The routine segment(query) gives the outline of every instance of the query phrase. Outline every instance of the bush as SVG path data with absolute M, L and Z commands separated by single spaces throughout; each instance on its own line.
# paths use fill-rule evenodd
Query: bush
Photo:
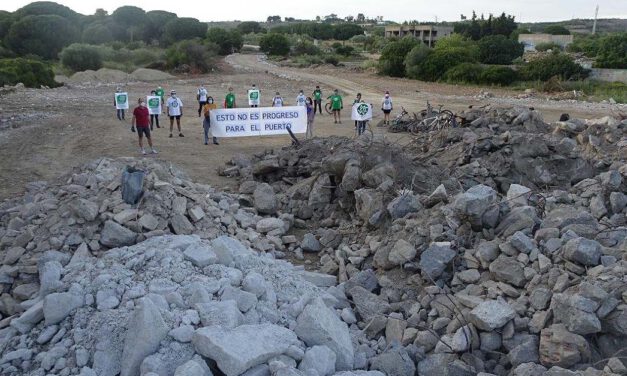
M 237 24 L 237 29 L 243 34 L 256 33 L 260 33 L 265 32 L 265 29 L 261 26 L 260 22 L 252 21 L 241 22 L 238 26 Z
M 336 66 L 339 64 L 339 60 L 337 56 L 333 55 L 329 55 L 325 57 L 324 62 L 327 64 L 331 64 L 335 66 Z
M 212 67 L 220 47 L 213 43 L 202 44 L 199 40 L 185 40 L 173 45 L 166 50 L 166 66 L 172 70 L 182 70 L 182 66 L 188 66 L 190 70 L 184 69 L 191 73 L 207 73 Z
M 310 41 L 301 38 L 293 45 L 292 50 L 292 54 L 297 55 L 318 55 L 321 53 L 320 49 L 316 46 Z
M 219 47 L 219 55 L 227 55 L 238 51 L 242 49 L 243 43 L 243 38 L 240 32 L 236 29 L 228 31 L 222 28 L 210 28 L 207 32 L 206 36 L 208 41 L 218 45 Z
M 407 37 L 391 43 L 384 47 L 379 62 L 379 72 L 382 74 L 395 77 L 405 77 L 405 59 L 408 54 L 419 42 L 411 37 Z
M 627 33 L 620 33 L 606 36 L 601 39 L 595 66 L 601 68 L 627 69 Z
M 541 52 L 545 52 L 549 50 L 556 51 L 561 51 L 562 47 L 556 43 L 554 42 L 548 42 L 544 43 L 540 43 L 535 46 L 535 50 Z
M 76 43 L 65 48 L 60 54 L 61 61 L 64 66 L 74 71 L 97 70 L 102 67 L 102 57 L 96 47 L 89 45 Z
M 495 35 L 482 38 L 478 43 L 479 57 L 479 61 L 485 64 L 511 64 L 514 59 L 523 55 L 524 49 L 523 44 L 508 38 L 502 35 Z
M 343 23 L 334 26 L 334 38 L 338 40 L 348 40 L 354 36 L 359 35 L 363 35 L 364 31 L 362 27 L 356 24 L 350 23 Z
M 28 87 L 35 87 L 37 88 L 43 85 L 51 87 L 59 86 L 54 80 L 54 74 L 51 66 L 40 61 L 20 58 L 14 59 L 0 59 L 0 86 L 9 85 L 14 85 L 21 82 Z
M 95 45 L 96 44 L 103 44 L 108 43 L 113 41 L 113 37 L 111 32 L 109 28 L 102 24 L 92 24 L 85 28 L 82 34 L 82 41 L 83 43 Z
M 474 54 L 471 49 L 457 47 L 459 48 L 439 49 L 435 49 L 424 61 L 421 68 L 421 75 L 420 79 L 428 81 L 437 81 L 450 69 L 464 62 L 475 62 Z
M 450 69 L 444 74 L 443 79 L 446 82 L 455 84 L 458 83 L 479 83 L 482 74 L 484 69 L 480 64 L 474 63 L 462 63 Z
M 498 66 L 490 66 L 483 71 L 480 75 L 479 80 L 480 82 L 493 85 L 506 86 L 510 85 L 518 79 L 518 75 L 516 71 L 508 67 Z
M 527 80 L 534 80 L 545 81 L 554 76 L 558 77 L 562 80 L 580 79 L 587 77 L 587 71 L 582 67 L 574 62 L 572 58 L 567 55 L 556 53 L 530 62 L 521 68 L 522 77 Z
M 290 45 L 289 41 L 285 35 L 274 33 L 270 33 L 261 38 L 260 43 L 260 50 L 270 55 L 281 56 L 285 56 L 289 53 L 290 49 Z
M 207 32 L 207 24 L 200 21 L 194 18 L 176 18 L 169 21 L 165 26 L 163 37 L 166 44 L 171 44 L 181 40 L 200 38 L 204 38 Z
M 66 19 L 56 15 L 33 15 L 27 16 L 12 24 L 5 41 L 8 48 L 20 55 L 34 54 L 46 59 L 56 59 L 60 51 L 66 46 L 79 40 L 78 30 L 71 22 Z
M 544 33 L 548 34 L 557 35 L 571 35 L 570 31 L 563 26 L 559 25 L 550 25 L 552 26 L 548 26 L 544 29 Z
M 335 47 L 335 52 L 340 55 L 347 56 L 353 55 L 354 49 L 352 46 L 340 46 L 336 48 Z
M 407 55 L 404 61 L 405 70 L 407 77 L 415 79 L 420 79 L 424 76 L 423 65 L 428 56 L 434 51 L 423 44 L 421 42 L 411 50 Z

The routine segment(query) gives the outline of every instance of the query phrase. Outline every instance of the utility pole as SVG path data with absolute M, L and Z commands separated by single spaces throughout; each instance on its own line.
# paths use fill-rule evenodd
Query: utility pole
M 594 35 L 596 33 L 597 19 L 599 7 L 599 5 L 597 4 L 595 12 L 594 23 L 593 21 L 592 35 Z

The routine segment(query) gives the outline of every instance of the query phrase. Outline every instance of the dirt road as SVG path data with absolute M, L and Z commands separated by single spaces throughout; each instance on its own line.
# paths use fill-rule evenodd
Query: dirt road
M 184 104 L 183 128 L 184 138 L 168 138 L 168 128 L 154 129 L 154 140 L 159 153 L 158 158 L 171 162 L 183 168 L 193 180 L 227 189 L 235 184 L 233 180 L 218 176 L 216 169 L 238 153 L 257 153 L 265 149 L 290 145 L 289 137 L 278 137 L 223 139 L 219 146 L 203 146 L 201 121 L 197 114 L 196 89 L 201 82 L 220 103 L 229 86 L 233 86 L 240 104 L 243 104 L 246 90 L 254 83 L 262 89 L 262 101 L 266 106 L 276 91 L 281 92 L 288 103 L 295 100 L 298 90 L 303 89 L 309 94 L 318 83 L 327 94 L 337 87 L 347 95 L 346 100 L 349 104 L 358 90 L 377 107 L 385 89 L 392 91 L 396 103 L 415 111 L 423 107 L 426 100 L 460 110 L 471 104 L 499 103 L 505 105 L 533 106 L 544 111 L 547 121 L 553 121 L 563 112 L 586 118 L 605 116 L 611 110 L 609 105 L 498 98 L 487 101 L 474 98 L 480 89 L 422 83 L 415 81 L 389 78 L 328 67 L 313 69 L 288 69 L 265 63 L 259 55 L 234 55 L 227 57 L 225 66 L 217 74 L 153 83 L 129 83 L 123 86 L 132 99 L 144 96 L 159 84 L 167 90 L 176 89 Z M 0 103 L 0 201 L 23 191 L 26 183 L 37 180 L 50 180 L 85 162 L 102 157 L 139 156 L 135 133 L 130 132 L 130 114 L 123 123 L 116 119 L 112 99 L 116 83 L 94 83 L 82 86 L 68 86 L 47 90 L 22 90 L 2 96 Z M 317 117 L 315 125 L 316 136 L 334 135 L 354 136 L 354 128 L 345 109 L 343 125 L 334 125 L 331 117 L 327 114 Z M 495 90 L 495 95 L 506 96 L 513 93 Z M 385 134 L 393 139 L 410 136 Z M 161 126 L 169 126 L 162 115 Z M 376 110 L 376 119 L 381 116 Z

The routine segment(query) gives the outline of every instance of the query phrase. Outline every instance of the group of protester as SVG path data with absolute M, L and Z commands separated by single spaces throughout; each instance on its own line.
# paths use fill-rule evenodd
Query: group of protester
M 153 154 L 158 154 L 152 143 L 151 132 L 155 127 L 160 128 L 159 117 L 159 111 L 150 113 L 144 98 L 138 98 L 137 106 L 133 111 L 133 115 L 131 123 L 131 131 L 138 133 L 138 141 L 141 154 L 147 154 L 143 144 L 143 137 L 145 136 Z M 170 95 L 166 101 L 164 89 L 160 86 L 151 92 L 151 97 L 158 97 L 164 114 L 169 115 L 170 125 L 169 138 L 173 137 L 174 122 L 176 122 L 179 137 L 184 137 L 181 128 L 181 118 L 183 114 L 183 103 L 174 90 L 170 90 Z M 303 90 L 299 91 L 294 105 L 307 107 L 307 138 L 313 137 L 313 126 L 316 113 L 322 114 L 322 100 L 323 96 L 321 88 L 317 85 L 311 96 L 306 96 Z M 211 122 L 211 111 L 218 108 L 218 105 L 202 84 L 197 90 L 196 97 L 199 104 L 197 112 L 199 117 L 203 116 L 202 124 L 204 133 L 204 144 L 208 145 Z M 341 111 L 343 107 L 343 99 L 336 88 L 331 96 L 327 97 L 335 124 L 341 124 Z M 261 92 L 254 83 L 248 91 L 248 103 L 250 107 L 258 107 L 261 102 Z M 389 125 L 389 117 L 393 107 L 392 100 L 388 91 L 386 91 L 381 106 L 384 116 L 384 123 Z M 229 109 L 237 108 L 236 96 L 230 86 L 223 102 L 223 108 Z M 282 107 L 288 104 L 277 90 L 271 102 L 271 107 Z M 365 121 L 355 121 L 356 133 L 360 135 L 365 131 L 367 120 Z M 117 116 L 119 120 L 125 120 L 125 109 L 117 109 Z M 358 93 L 352 104 L 365 103 L 362 99 L 361 93 Z M 212 137 L 213 144 L 219 145 L 217 137 Z M 117 87 L 116 94 L 121 92 L 121 88 Z M 114 98 L 114 107 L 116 102 Z

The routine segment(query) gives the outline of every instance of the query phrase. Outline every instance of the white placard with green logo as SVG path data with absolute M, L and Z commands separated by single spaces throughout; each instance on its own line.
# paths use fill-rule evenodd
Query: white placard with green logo
M 372 106 L 367 103 L 357 103 L 353 105 L 351 119 L 357 121 L 364 121 L 371 120 L 373 115 L 372 114 Z
M 124 92 L 118 92 L 120 93 L 115 93 L 115 99 L 116 109 L 129 109 L 128 93 Z
M 161 114 L 162 110 L 161 104 L 161 100 L 159 96 L 147 96 L 147 101 L 146 101 L 149 111 L 150 115 L 157 115 Z
M 249 90 L 248 91 L 248 101 L 250 106 L 254 105 L 259 106 L 260 104 L 260 91 L 257 89 L 251 89 Z

